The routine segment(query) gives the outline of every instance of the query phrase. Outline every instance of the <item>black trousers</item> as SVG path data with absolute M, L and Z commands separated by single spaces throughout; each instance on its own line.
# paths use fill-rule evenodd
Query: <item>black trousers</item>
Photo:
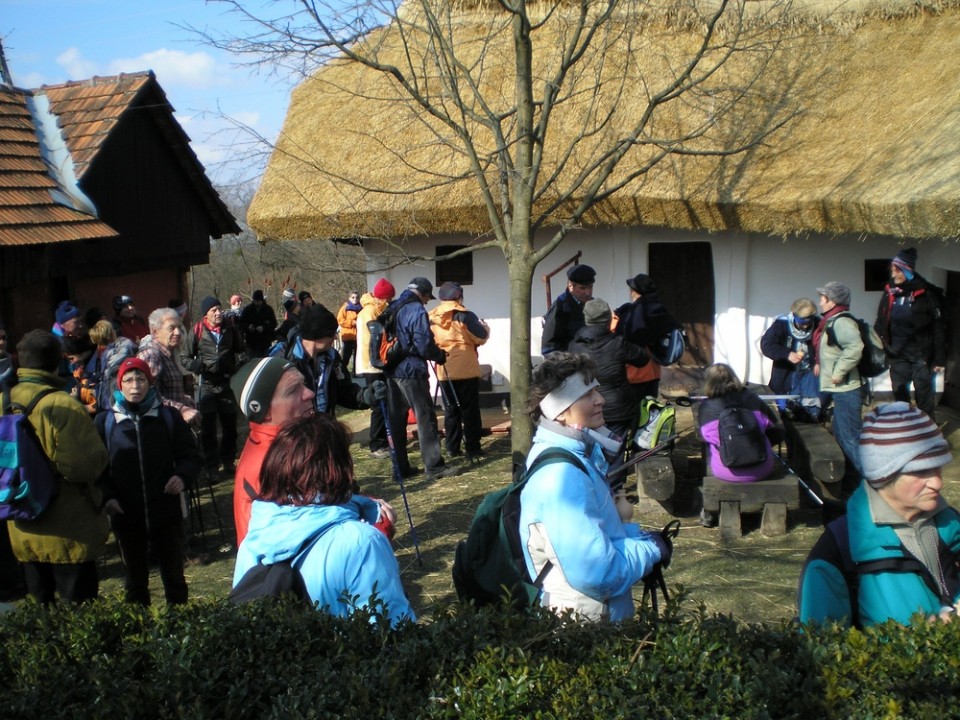
M 444 409 L 445 448 L 450 455 L 460 455 L 462 443 L 467 455 L 478 455 L 481 451 L 480 441 L 482 430 L 482 424 L 479 400 L 479 377 L 459 380 L 445 380 L 440 382 L 441 393 Z
M 61 600 L 73 603 L 79 603 L 94 599 L 98 596 L 99 582 L 95 561 L 91 560 L 82 563 L 60 564 L 41 562 L 26 562 L 22 565 L 28 593 L 43 604 L 51 604 L 55 599 L 55 594 L 59 593 Z
M 911 403 L 910 386 L 912 382 L 916 401 L 916 406 L 935 420 L 935 393 L 933 376 L 927 363 L 922 360 L 897 359 L 890 359 L 890 376 L 895 400 Z
M 237 408 L 232 389 L 226 388 L 216 393 L 202 387 L 198 410 L 201 414 L 201 447 L 205 465 L 209 470 L 216 471 L 220 461 L 225 466 L 233 466 L 236 457 L 237 445 Z M 217 423 L 219 419 L 221 430 L 219 445 L 217 438 Z
M 380 402 L 378 401 L 372 405 L 371 409 L 369 433 L 369 451 L 375 451 L 389 448 L 388 447 L 386 427 Z M 374 381 L 379 381 L 387 382 L 383 374 L 364 373 L 364 376 L 366 381 L 367 387 L 371 387 Z
M 151 602 L 149 590 L 149 550 L 152 546 L 159 563 L 161 579 L 167 604 L 181 604 L 187 601 L 188 591 L 183 569 L 182 522 L 151 529 L 148 535 L 145 527 L 135 528 L 114 528 L 114 534 L 119 543 L 122 562 L 126 573 L 125 588 L 125 601 L 149 606 Z

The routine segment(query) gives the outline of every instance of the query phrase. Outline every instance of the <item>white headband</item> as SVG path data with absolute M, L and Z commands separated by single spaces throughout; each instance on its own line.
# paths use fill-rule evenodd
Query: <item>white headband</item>
M 541 410 L 544 416 L 550 420 L 554 420 L 575 402 L 588 392 L 599 385 L 596 379 L 589 383 L 584 382 L 581 372 L 576 372 L 565 379 L 563 383 L 548 394 L 539 404 Z

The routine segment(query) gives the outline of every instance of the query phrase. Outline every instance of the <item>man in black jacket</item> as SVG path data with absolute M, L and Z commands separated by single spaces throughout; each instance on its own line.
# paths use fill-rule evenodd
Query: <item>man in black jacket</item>
M 302 313 L 298 332 L 294 337 L 286 354 L 287 359 L 293 361 L 304 377 L 305 385 L 315 393 L 314 403 L 316 411 L 334 416 L 337 405 L 353 409 L 365 409 L 369 406 L 363 400 L 363 389 L 352 381 L 350 375 L 346 370 L 341 356 L 333 346 L 338 326 L 336 316 L 322 305 L 314 303 Z
M 201 443 L 205 465 L 211 477 L 217 474 L 221 461 L 224 476 L 232 476 L 236 470 L 234 464 L 237 448 L 237 417 L 236 402 L 228 380 L 238 368 L 238 355 L 244 348 L 237 328 L 223 322 L 222 304 L 215 297 L 209 296 L 202 300 L 200 308 L 202 319 L 194 326 L 193 335 L 195 341 L 193 357 L 189 364 L 189 370 L 200 377 L 197 384 L 198 408 L 201 415 Z M 217 422 L 219 418 L 221 428 L 221 437 L 218 447 L 217 436 Z
M 910 384 L 913 384 L 917 407 L 935 420 L 935 374 L 944 370 L 946 359 L 945 325 L 939 297 L 939 290 L 916 272 L 917 252 L 913 247 L 901 251 L 891 260 L 890 271 L 891 282 L 887 284 L 880 300 L 875 328 L 884 342 L 889 361 L 891 382 L 896 400 L 910 403 Z
M 541 352 L 543 356 L 555 351 L 565 351 L 578 330 L 584 326 L 583 304 L 591 299 L 596 274 L 593 268 L 584 264 L 571 266 L 567 273 L 568 280 L 566 290 L 557 297 L 544 317 L 541 341 Z
M 252 303 L 245 307 L 240 314 L 239 321 L 240 329 L 244 336 L 251 358 L 265 357 L 272 342 L 277 325 L 276 315 L 272 307 L 265 302 L 263 290 L 258 289 L 253 292 Z
M 645 349 L 628 341 L 623 337 L 615 335 L 610 329 L 612 314 L 609 304 L 600 299 L 591 299 L 584 304 L 585 326 L 578 331 L 568 348 L 569 352 L 588 354 L 596 364 L 596 379 L 599 383 L 599 389 L 605 400 L 603 410 L 606 427 L 623 441 L 636 429 L 638 418 L 638 404 L 640 400 L 636 395 L 634 386 L 628 382 L 626 366 L 643 367 L 650 361 L 650 355 Z M 623 452 L 611 462 L 611 471 L 623 463 Z M 620 486 L 625 480 L 625 474 L 617 478 Z

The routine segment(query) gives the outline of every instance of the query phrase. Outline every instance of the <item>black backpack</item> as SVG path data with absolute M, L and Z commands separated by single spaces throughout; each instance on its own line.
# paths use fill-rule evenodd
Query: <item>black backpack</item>
M 242 604 L 268 597 L 279 597 L 290 595 L 300 601 L 304 607 L 314 607 L 300 573 L 299 567 L 308 550 L 329 528 L 329 525 L 321 531 L 305 540 L 289 560 L 268 564 L 259 563 L 246 571 L 240 580 L 231 590 L 227 600 L 234 604 Z
M 767 443 L 756 417 L 751 410 L 741 406 L 729 405 L 721 411 L 718 422 L 719 440 L 719 453 L 722 464 L 728 468 L 739 468 L 757 465 L 767 460 Z
M 518 609 L 530 607 L 536 602 L 543 582 L 553 563 L 547 562 L 536 579 L 531 579 L 527 571 L 520 536 L 520 496 L 529 478 L 544 465 L 560 462 L 573 464 L 583 472 L 587 472 L 581 461 L 569 451 L 553 448 L 544 451 L 536 458 L 527 472 L 521 465 L 515 469 L 513 484 L 488 494 L 481 502 L 471 523 L 467 538 L 459 542 L 456 549 L 452 572 L 455 588 L 461 602 L 472 602 L 478 606 L 495 604 L 506 598 L 510 605 Z
M 857 324 L 863 344 L 863 351 L 857 366 L 858 372 L 862 378 L 872 378 L 882 374 L 888 369 L 888 363 L 882 341 L 877 333 L 871 325 L 863 319 L 855 316 L 848 312 L 840 312 L 835 315 L 833 319 L 844 316 L 853 319 Z M 840 347 L 837 339 L 833 320 L 825 328 L 828 344 L 836 347 Z

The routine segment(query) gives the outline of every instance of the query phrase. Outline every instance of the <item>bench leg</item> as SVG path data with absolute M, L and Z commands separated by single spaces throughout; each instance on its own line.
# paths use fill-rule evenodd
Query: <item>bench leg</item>
M 739 501 L 722 501 L 720 504 L 720 510 L 719 527 L 721 539 L 730 539 L 742 537 L 740 505 Z
M 787 528 L 787 503 L 765 503 L 761 521 L 761 534 L 772 536 L 786 534 Z

